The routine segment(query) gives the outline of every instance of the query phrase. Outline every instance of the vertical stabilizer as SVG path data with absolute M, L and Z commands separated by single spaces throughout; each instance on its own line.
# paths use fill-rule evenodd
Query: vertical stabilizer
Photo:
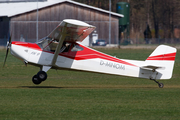
M 148 66 L 149 66 L 155 70 L 162 75 L 157 79 L 170 79 L 172 76 L 174 65 L 176 53 L 177 52 L 176 48 L 165 45 L 161 45 L 157 47 L 147 59 L 146 58 L 145 65 L 141 67 L 143 68 L 144 67 L 148 68 Z

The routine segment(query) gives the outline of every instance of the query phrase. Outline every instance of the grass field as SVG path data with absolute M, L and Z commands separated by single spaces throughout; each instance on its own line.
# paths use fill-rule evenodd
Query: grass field
M 177 53 L 175 67 L 173 76 L 171 80 L 163 81 L 164 85 L 163 89 L 159 88 L 155 82 L 145 79 L 132 78 L 126 77 L 109 75 L 92 73 L 75 71 L 49 70 L 48 73 L 48 79 L 38 86 L 33 84 L 31 80 L 32 76 L 38 72 L 39 68 L 29 65 L 26 67 L 22 62 L 10 55 L 8 57 L 7 63 L 5 68 L 0 68 L 0 120 L 37 120 L 61 120 L 65 119 L 70 120 L 155 120 L 178 120 L 180 117 L 180 80 L 180 53 Z M 120 58 L 129 59 L 145 60 L 153 50 L 149 49 L 99 49 L 99 50 Z M 0 53 L 1 65 L 3 65 L 5 54 L 5 50 L 1 50 Z

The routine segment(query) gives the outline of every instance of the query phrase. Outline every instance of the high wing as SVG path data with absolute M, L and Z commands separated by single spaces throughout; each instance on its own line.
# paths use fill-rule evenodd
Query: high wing
M 82 42 L 96 27 L 93 26 L 81 21 L 69 19 L 65 19 L 67 20 L 63 20 L 47 37 L 57 41 L 58 43 L 54 56 L 52 61 L 52 65 L 55 65 L 59 52 L 62 46 L 64 41 L 67 42 L 78 42 L 76 41 Z
M 57 41 L 59 41 L 60 37 L 63 35 L 65 35 L 65 37 L 64 41 L 74 42 L 78 41 L 81 42 L 97 27 L 88 24 L 84 22 L 76 20 L 70 19 L 66 19 L 64 20 L 52 31 L 48 37 L 53 39 Z M 64 32 L 63 30 L 64 28 Z

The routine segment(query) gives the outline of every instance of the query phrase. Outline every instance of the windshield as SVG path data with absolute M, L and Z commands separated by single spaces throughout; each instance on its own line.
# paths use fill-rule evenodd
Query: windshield
M 45 37 L 47 38 L 44 38 L 38 41 L 37 44 L 40 48 L 44 50 L 44 51 L 55 52 L 56 49 L 59 43 L 60 42 L 58 42 L 55 40 L 51 38 Z M 68 52 L 70 48 L 72 43 L 67 42 L 63 42 L 63 44 L 61 48 L 60 53 L 64 52 Z
M 49 51 L 54 52 L 55 51 L 58 44 L 59 43 L 55 40 L 47 37 L 45 38 L 44 38 L 38 41 L 37 44 L 40 48 L 46 51 Z
M 59 43 L 60 42 L 58 42 L 55 40 L 47 37 L 45 38 L 44 38 L 40 40 L 37 42 L 36 42 L 39 47 L 45 51 L 54 52 L 55 52 L 56 49 Z M 67 52 L 71 49 L 72 52 L 78 51 L 82 51 L 83 49 L 83 48 L 79 46 L 79 45 L 75 43 L 67 42 L 64 41 L 62 46 L 60 50 L 60 53 Z

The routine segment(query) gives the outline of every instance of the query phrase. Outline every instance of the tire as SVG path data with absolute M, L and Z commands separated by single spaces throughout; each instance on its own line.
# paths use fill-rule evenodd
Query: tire
M 163 88 L 164 86 L 164 84 L 163 83 L 159 83 L 159 88 Z
M 47 75 L 46 72 L 42 71 L 39 71 L 37 74 L 37 78 L 42 81 L 45 81 L 47 79 Z
M 37 78 L 37 75 L 34 75 L 32 78 L 32 82 L 37 85 L 41 83 L 42 81 Z

